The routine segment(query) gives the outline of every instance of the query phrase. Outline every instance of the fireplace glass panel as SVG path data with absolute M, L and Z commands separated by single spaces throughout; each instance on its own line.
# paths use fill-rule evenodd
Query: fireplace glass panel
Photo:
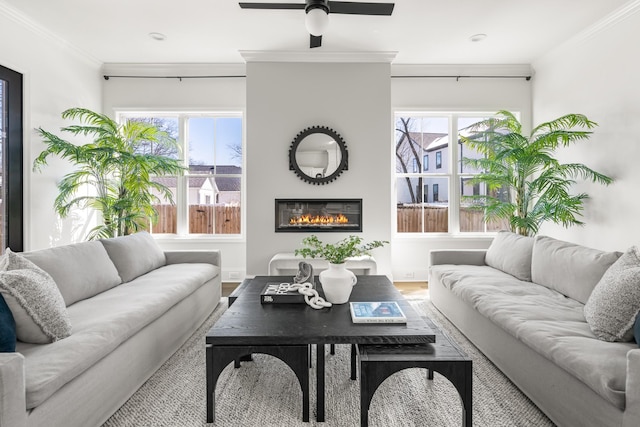
M 275 199 L 275 232 L 339 232 L 362 231 L 362 199 Z

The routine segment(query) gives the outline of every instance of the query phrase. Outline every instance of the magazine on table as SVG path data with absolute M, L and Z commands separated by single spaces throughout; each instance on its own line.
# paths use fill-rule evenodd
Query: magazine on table
M 397 302 L 393 301 L 385 301 L 381 302 L 350 302 L 350 310 L 353 323 L 406 323 L 407 321 L 406 317 Z

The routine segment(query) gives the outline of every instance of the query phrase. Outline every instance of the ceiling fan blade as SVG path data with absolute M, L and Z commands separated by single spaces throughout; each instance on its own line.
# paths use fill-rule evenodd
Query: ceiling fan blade
M 319 47 L 321 46 L 322 38 L 322 36 L 318 36 L 310 35 L 310 48 L 314 48 Z
M 241 8 L 248 9 L 300 9 L 304 10 L 306 5 L 303 2 L 302 4 L 298 3 L 254 3 L 240 2 L 239 4 Z
M 328 1 L 330 13 L 345 14 L 374 15 L 391 15 L 394 8 L 395 3 L 367 3 L 357 2 L 335 1 Z

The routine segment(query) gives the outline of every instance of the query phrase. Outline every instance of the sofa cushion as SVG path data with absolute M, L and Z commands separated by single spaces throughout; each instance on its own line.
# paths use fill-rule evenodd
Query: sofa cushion
M 165 265 L 166 261 L 164 253 L 149 233 L 143 231 L 130 235 L 109 239 L 105 239 L 101 240 L 109 256 L 115 265 L 120 276 L 123 282 L 128 282 L 150 271 Z
M 0 352 L 15 352 L 16 342 L 16 327 L 14 319 L 10 309 L 0 292 Z
M 27 409 L 38 406 L 63 386 L 85 371 L 143 328 L 154 321 L 205 284 L 220 275 L 220 268 L 209 264 L 192 263 L 169 265 L 150 272 L 130 282 L 118 286 L 68 307 L 69 315 L 74 326 L 74 332 L 69 338 L 46 346 L 29 344 L 18 342 L 17 350 L 25 356 L 25 376 Z M 158 340 L 174 339 L 170 330 L 166 336 L 157 336 Z
M 599 338 L 608 341 L 631 341 L 634 333 L 633 327 L 640 308 L 640 250 L 634 246 L 618 259 L 605 273 L 594 289 L 584 308 L 585 317 L 595 335 Z
M 6 253 L 0 258 L 0 291 L 10 309 L 16 324 L 16 335 L 18 340 L 31 343 L 45 344 L 67 338 L 71 333 L 71 325 L 63 298 L 51 276 L 27 259 L 7 249 Z
M 575 300 L 585 304 L 594 288 L 605 272 L 620 256 L 621 252 L 606 252 L 544 236 L 536 236 L 533 248 L 532 259 L 532 282 L 539 284 L 555 290 Z
M 67 306 L 79 301 L 93 296 L 120 284 L 122 281 L 115 266 L 109 257 L 103 245 L 97 241 L 93 241 L 55 247 L 24 253 L 23 256 L 50 274 L 61 293 Z
M 529 282 L 520 281 L 502 272 L 487 266 L 440 265 L 431 267 L 432 277 L 484 316 L 538 353 L 573 375 L 617 408 L 624 409 L 626 384 L 627 352 L 637 346 L 633 343 L 612 343 L 599 340 L 592 332 L 583 315 L 583 304 L 564 296 L 555 290 Z
M 490 266 L 509 274 L 521 280 L 527 281 L 531 281 L 531 263 L 534 240 L 533 237 L 523 236 L 507 231 L 499 231 L 487 251 L 485 258 L 485 263 Z

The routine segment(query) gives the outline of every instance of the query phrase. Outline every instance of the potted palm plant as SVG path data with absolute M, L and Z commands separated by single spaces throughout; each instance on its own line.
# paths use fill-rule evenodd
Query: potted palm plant
M 501 110 L 493 117 L 474 124 L 465 129 L 470 135 L 460 137 L 463 142 L 481 154 L 480 158 L 462 158 L 463 163 L 481 172 L 471 180 L 471 184 L 484 183 L 487 188 L 487 195 L 464 196 L 484 212 L 486 221 L 507 220 L 512 231 L 522 235 L 535 235 L 543 222 L 550 221 L 567 227 L 584 224 L 579 218 L 583 209 L 583 201 L 589 197 L 586 193 L 572 194 L 571 189 L 577 177 L 605 185 L 611 184 L 613 179 L 580 163 L 562 163 L 554 157 L 556 149 L 588 139 L 597 124 L 581 114 L 568 114 L 551 121 L 543 123 L 534 128 L 529 135 L 524 135 L 521 124 L 512 112 Z
M 302 242 L 305 247 L 295 250 L 295 255 L 301 255 L 305 258 L 322 258 L 329 262 L 329 269 L 322 271 L 319 275 L 319 279 L 321 283 L 327 300 L 333 304 L 342 304 L 347 302 L 351 293 L 352 287 L 356 284 L 357 280 L 356 276 L 350 271 L 345 268 L 345 263 L 348 258 L 369 255 L 371 250 L 383 246 L 389 242 L 376 240 L 368 243 L 364 243 L 361 237 L 351 235 L 333 244 L 320 241 L 317 236 L 312 235 L 303 239 Z
M 92 136 L 94 141 L 81 145 L 77 145 L 41 128 L 36 129 L 47 147 L 34 160 L 33 169 L 38 170 L 47 164 L 48 157 L 54 155 L 70 161 L 77 169 L 65 175 L 58 184 L 59 193 L 54 202 L 55 209 L 61 217 L 67 217 L 73 207 L 97 209 L 102 215 L 102 223 L 90 230 L 88 239 L 106 238 L 129 234 L 149 226 L 149 221 L 156 222 L 157 214 L 153 205 L 160 201 L 159 195 L 173 204 L 172 192 L 166 186 L 154 179 L 155 176 L 180 174 L 184 169 L 179 160 L 167 156 L 145 153 L 142 148 L 150 143 L 168 145 L 177 153 L 178 147 L 176 141 L 149 123 L 130 120 L 123 124 L 119 124 L 105 115 L 81 108 L 72 108 L 61 113 L 64 119 L 78 120 L 82 123 L 64 127 L 60 130 L 75 136 Z M 93 188 L 92 194 L 86 195 L 78 193 L 85 185 Z

